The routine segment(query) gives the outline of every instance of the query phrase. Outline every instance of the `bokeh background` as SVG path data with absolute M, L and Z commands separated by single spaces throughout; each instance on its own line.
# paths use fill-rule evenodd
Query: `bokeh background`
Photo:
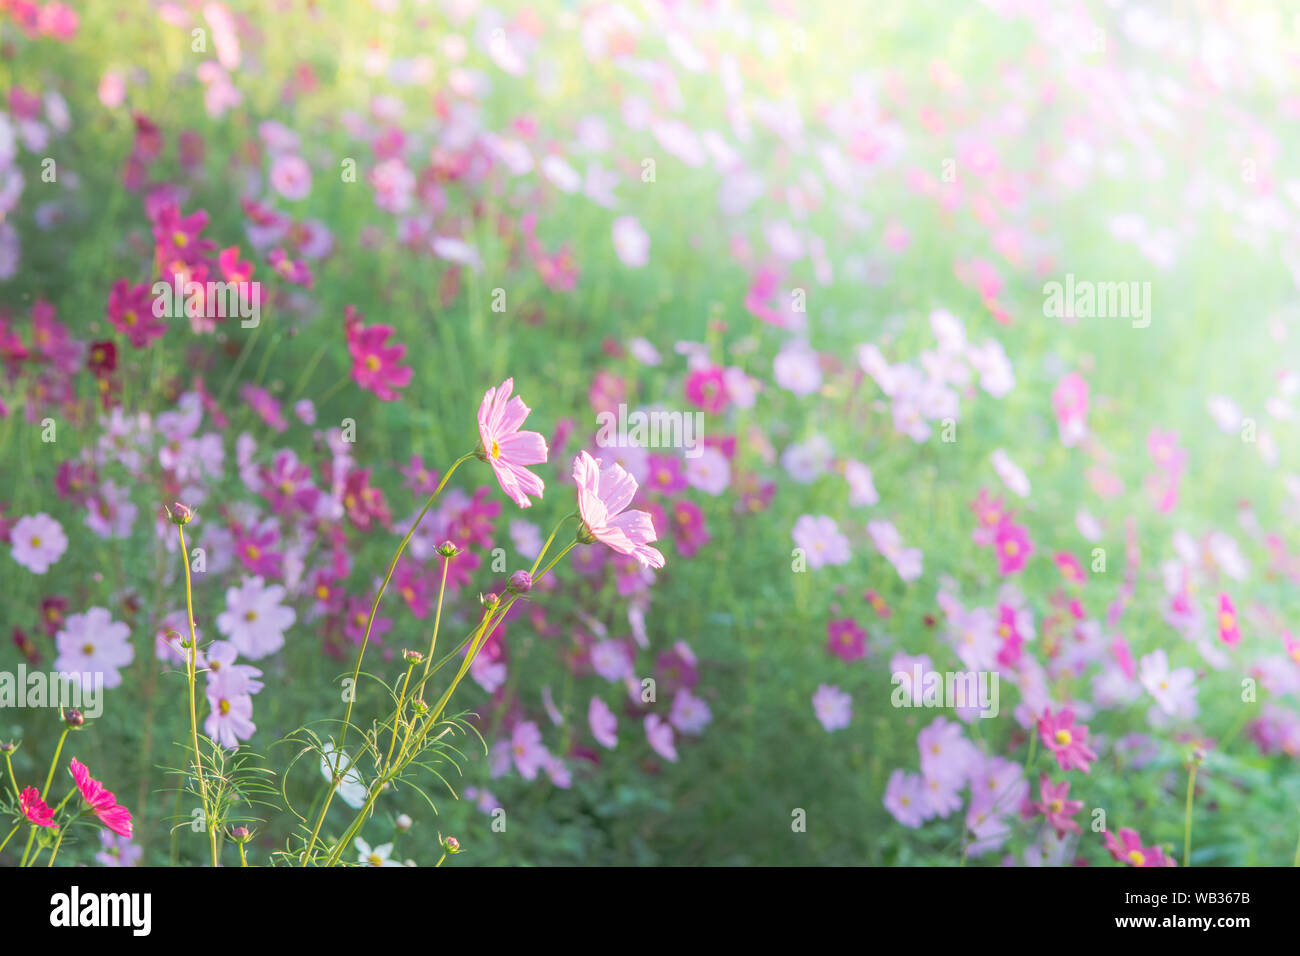
M 253 662 L 263 673 L 243 751 L 256 754 L 295 806 L 310 806 L 324 780 L 281 736 L 339 714 L 337 683 L 356 650 L 353 626 L 424 496 L 411 459 L 439 474 L 477 441 L 473 415 L 485 390 L 510 376 L 552 449 L 544 500 L 521 512 L 472 461 L 403 569 L 417 592 L 435 578 L 437 535 L 464 535 L 480 557 L 449 603 L 449 626 L 468 627 L 478 593 L 501 588 L 498 546 L 513 571 L 571 505 L 570 459 L 593 444 L 601 410 L 704 411 L 710 474 L 675 449 L 619 450 L 659 531 L 666 568 L 650 574 L 589 546 L 502 629 L 460 701 L 481 734 L 443 784 L 386 798 L 363 836 L 425 866 L 437 862 L 437 833 L 456 835 L 466 850 L 448 864 L 1115 864 L 1106 835 L 1128 826 L 1183 866 L 1188 760 L 1197 761 L 1192 864 L 1291 864 L 1300 834 L 1300 655 L 1290 637 L 1298 576 L 1296 427 L 1300 181 L 1294 158 L 1300 25 L 1285 3 L 419 2 L 35 3 L 0 1 L 0 449 L 0 528 L 44 512 L 67 532 L 68 550 L 42 575 L 3 555 L 5 667 L 57 661 L 66 618 L 98 606 L 128 625 L 134 656 L 78 750 L 136 816 L 129 847 L 84 833 L 65 861 L 200 863 L 204 849 L 165 769 L 183 761 L 183 679 L 155 637 L 184 620 L 184 583 L 162 502 L 188 498 L 210 566 L 195 581 L 195 616 L 206 643 L 250 565 L 240 543 L 258 527 L 280 559 L 264 577 L 296 612 L 282 650 Z M 229 248 L 263 285 L 261 323 L 169 321 L 137 342 L 111 297 L 166 275 L 170 216 L 201 212 L 210 278 Z M 1000 717 L 892 706 L 896 661 L 924 654 L 936 669 L 1000 672 Z M 1083 283 L 1136 282 L 1150 290 L 1150 315 L 1050 315 L 1044 286 L 1072 275 Z M 402 649 L 428 643 L 428 612 L 391 590 L 380 613 L 387 629 L 368 666 L 392 681 Z M 1073 707 L 1097 756 L 1088 773 L 1062 768 L 1034 738 L 1043 707 Z M 61 728 L 48 710 L 0 710 L 0 740 L 22 738 L 14 771 L 40 777 Z M 352 314 L 403 346 L 391 392 L 367 384 L 348 332 Z M 263 472 L 287 449 L 337 511 L 275 508 Z M 1033 541 L 1032 558 L 1012 570 L 976 538 L 985 491 Z M 1035 809 L 1041 771 L 1069 783 L 1082 833 L 1056 837 Z M 295 837 L 283 811 L 253 807 L 259 863 Z M 957 769 L 929 767 L 917 737 L 939 718 L 953 724 Z M 898 795 L 939 779 L 954 804 L 912 819 Z M 616 747 L 594 740 L 588 713 L 595 697 L 618 719 Z M 1171 702 L 1154 675 L 1159 652 L 1191 690 Z M 540 771 L 510 754 L 537 727 L 547 761 Z M 1241 639 L 1224 637 L 1221 595 L 1235 608 Z M 1014 795 L 989 811 L 978 790 L 996 784 Z M 1023 649 L 994 626 L 1012 608 Z M 654 703 L 624 684 L 656 680 Z M 374 510 L 342 500 L 367 487 Z

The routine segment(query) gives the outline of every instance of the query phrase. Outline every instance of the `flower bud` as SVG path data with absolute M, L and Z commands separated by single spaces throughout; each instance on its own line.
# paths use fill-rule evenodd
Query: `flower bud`
M 520 569 L 513 573 L 510 578 L 508 584 L 508 590 L 512 593 L 518 595 L 526 594 L 532 587 L 532 577 L 529 571 Z
M 13 753 L 17 748 L 17 744 L 11 741 L 0 741 L 0 753 Z
M 395 822 L 396 828 L 399 832 L 405 832 L 409 830 L 413 824 L 412 818 L 406 814 L 402 814 L 397 817 Z
M 252 836 L 252 832 L 245 826 L 240 825 L 233 828 L 229 831 L 231 839 L 237 843 L 243 844 L 248 842 Z
M 480 593 L 480 601 L 483 607 L 489 610 L 493 610 L 499 605 L 499 596 L 495 593 L 489 593 L 485 595 Z
M 193 513 L 190 508 L 178 502 L 174 502 L 170 507 L 163 505 L 170 520 L 176 525 L 181 526 L 188 524 L 193 518 Z
M 449 854 L 456 854 L 460 852 L 460 845 L 457 839 L 453 836 L 448 836 L 442 840 L 443 849 Z
M 423 661 L 423 656 L 421 652 L 407 649 L 403 651 L 403 659 L 411 665 L 417 665 Z
M 446 540 L 436 548 L 436 552 L 441 556 L 445 558 L 450 558 L 455 556 L 460 553 L 460 549 L 450 540 Z
M 79 728 L 85 723 L 85 719 L 82 713 L 78 710 L 74 709 L 70 709 L 65 713 L 64 718 L 68 726 L 72 728 Z

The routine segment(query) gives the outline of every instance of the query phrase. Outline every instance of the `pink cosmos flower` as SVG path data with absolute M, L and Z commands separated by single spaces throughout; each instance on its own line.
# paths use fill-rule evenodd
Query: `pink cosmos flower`
M 10 527 L 9 536 L 14 560 L 34 574 L 43 575 L 66 551 L 68 542 L 60 523 L 44 512 L 20 518 Z
M 1218 618 L 1220 639 L 1230 646 L 1236 646 L 1240 641 L 1241 635 L 1234 604 L 1227 593 L 1219 593 L 1219 609 Z
M 1033 809 L 1046 817 L 1049 824 L 1060 837 L 1067 833 L 1080 833 L 1079 825 L 1071 818 L 1083 807 L 1083 801 L 1068 800 L 1069 782 L 1063 782 L 1057 785 L 1051 785 L 1046 774 L 1041 774 L 1040 779 L 1040 788 L 1041 800 L 1032 804 Z
M 688 401 L 710 414 L 718 414 L 726 408 L 729 398 L 724 370 L 716 365 L 697 369 L 687 376 L 684 385 L 685 395 Z
M 358 323 L 348 328 L 347 343 L 352 360 L 352 376 L 359 386 L 371 391 L 384 401 L 394 401 L 399 397 L 395 389 L 403 388 L 409 384 L 413 375 L 413 367 L 399 365 L 406 353 L 406 346 L 395 343 L 388 345 L 384 344 L 395 331 L 391 326 L 383 325 L 362 326 Z
M 593 696 L 590 703 L 588 713 L 588 720 L 592 734 L 596 741 L 608 749 L 614 749 L 617 744 L 617 719 L 606 703 L 598 697 Z
M 295 201 L 306 198 L 311 191 L 312 179 L 310 167 L 300 156 L 285 153 L 277 156 L 273 162 L 269 177 L 271 186 L 288 200 Z
M 133 287 L 124 279 L 118 279 L 111 288 L 107 306 L 107 319 L 115 328 L 126 336 L 136 349 L 147 347 L 151 341 L 164 335 L 167 330 L 167 323 L 154 315 L 151 287 L 147 282 Z
M 549 758 L 549 752 L 542 742 L 540 731 L 535 722 L 527 721 L 516 725 L 511 737 L 510 752 L 517 770 L 527 780 L 534 780 L 539 770 L 546 764 Z
M 58 827 L 53 821 L 53 811 L 44 803 L 35 787 L 27 787 L 21 793 L 19 799 L 20 810 L 29 821 L 38 826 L 54 829 Z
M 866 632 L 851 618 L 844 619 L 829 621 L 827 626 L 828 644 L 828 651 L 846 662 L 852 662 L 866 656 Z
M 1049 706 L 1038 720 L 1038 729 L 1042 742 L 1056 757 L 1063 770 L 1079 769 L 1089 774 L 1089 763 L 1096 760 L 1097 756 L 1086 744 L 1089 728 L 1085 725 L 1075 725 L 1073 710 L 1067 707 L 1054 716 Z
M 524 466 L 546 463 L 548 452 L 546 441 L 540 433 L 519 430 L 521 425 L 531 411 L 518 396 L 511 398 L 514 378 L 509 378 L 501 386 L 490 388 L 485 394 L 477 417 L 481 441 L 480 455 L 491 467 L 503 491 L 522 508 L 531 507 L 529 495 L 542 498 L 544 482 Z
M 638 489 L 636 481 L 618 464 L 603 468 L 599 459 L 593 459 L 584 449 L 573 462 L 573 477 L 577 487 L 579 512 L 585 529 L 582 534 L 607 545 L 617 553 L 635 557 L 643 566 L 657 569 L 664 567 L 664 556 L 649 545 L 658 539 L 650 515 L 644 511 L 626 511 Z
M 644 724 L 648 742 L 653 750 L 665 759 L 671 762 L 677 762 L 678 756 L 674 743 L 673 727 L 656 714 L 648 714 L 645 719 Z
M 1066 579 L 1073 584 L 1078 584 L 1084 582 L 1085 576 L 1082 565 L 1071 553 L 1062 551 L 1054 554 L 1054 560 L 1058 568 Z
M 103 824 L 119 836 L 127 838 L 132 838 L 132 824 L 130 811 L 118 804 L 113 793 L 106 790 L 103 784 L 91 777 L 87 768 L 73 757 L 70 763 L 70 771 L 82 798 Z
M 633 268 L 645 267 L 649 259 L 650 238 L 635 216 L 621 216 L 614 221 L 612 228 L 613 242 L 616 253 L 624 265 Z
M 1175 861 L 1167 856 L 1157 847 L 1144 847 L 1138 832 L 1128 828 L 1120 828 L 1118 840 L 1113 833 L 1107 832 L 1105 838 L 1105 847 L 1117 861 L 1136 867 L 1157 867 L 1176 866 Z
M 997 555 L 999 573 L 1005 576 L 1016 573 L 1023 569 L 1028 559 L 1034 553 L 1034 546 L 1025 527 L 1005 519 L 997 529 L 994 536 L 994 545 Z

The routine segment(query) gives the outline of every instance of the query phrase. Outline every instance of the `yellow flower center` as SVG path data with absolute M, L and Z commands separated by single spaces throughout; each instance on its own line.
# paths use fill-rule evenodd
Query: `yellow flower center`
M 122 317 L 127 326 L 134 326 L 138 321 L 136 313 L 132 310 L 127 310 Z
M 366 358 L 365 364 L 368 370 L 372 372 L 378 371 L 381 365 L 380 361 L 375 355 L 371 355 Z
M 246 553 L 249 558 L 256 561 L 260 556 L 260 550 L 255 544 L 248 544 L 246 547 Z
M 1128 859 L 1136 866 L 1142 866 L 1145 861 L 1145 856 L 1138 850 L 1131 850 L 1128 855 Z
M 1222 630 L 1229 630 L 1233 628 L 1235 623 L 1235 618 L 1231 613 L 1227 612 L 1220 613 L 1220 625 Z
M 41 547 L 42 542 L 40 536 L 33 536 L 31 539 L 31 545 L 33 548 L 37 548 Z
M 95 650 L 95 646 L 91 643 L 87 643 L 82 645 L 82 651 L 84 655 L 89 656 L 93 654 Z
M 184 232 L 177 230 L 173 236 L 173 244 L 180 249 L 186 247 L 189 241 L 187 236 Z
M 231 706 L 229 701 L 225 699 L 222 699 L 219 704 L 219 713 L 224 716 L 230 712 Z
M 253 610 L 248 610 L 244 616 L 246 621 L 251 622 L 257 620 L 257 613 Z
M 1057 743 L 1062 746 L 1069 746 L 1072 742 L 1072 735 L 1067 729 L 1060 729 L 1055 732 L 1054 737 Z
M 1013 556 L 1017 555 L 1019 551 L 1019 547 L 1017 543 L 1013 541 L 1007 541 L 1004 545 L 1004 553 L 1008 556 Z
M 491 457 L 495 459 L 500 457 L 501 452 L 499 444 L 497 441 L 493 440 L 492 444 L 491 453 Z
M 1063 801 L 1056 799 L 1051 801 L 1048 805 L 1052 813 L 1060 813 L 1063 809 Z

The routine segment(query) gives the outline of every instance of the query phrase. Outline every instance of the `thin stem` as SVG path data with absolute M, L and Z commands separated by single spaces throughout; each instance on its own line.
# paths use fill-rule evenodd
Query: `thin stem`
M 350 719 L 356 695 L 356 684 L 379 604 L 403 552 L 437 497 L 459 465 L 473 457 L 472 452 L 456 460 L 448 470 L 435 490 L 430 496 L 395 552 L 385 577 L 375 597 L 354 667 L 343 724 L 341 729 L 337 755 L 329 789 L 307 846 L 299 863 L 304 866 L 318 839 L 320 830 L 333 798 L 342 780 L 339 773 L 344 753 L 343 749 L 350 726 Z
M 2 852 L 4 848 L 16 832 L 21 828 L 22 824 L 20 823 L 14 826 L 14 827 L 6 837 L 3 842 L 0 842 L 0 852 Z M 1298 854 L 1300 854 L 1300 848 L 1298 848 Z
M 1199 761 L 1193 761 L 1190 765 L 1186 798 L 1185 815 L 1184 868 L 1190 866 L 1190 854 L 1192 823 L 1192 811 L 1195 779 L 1199 765 Z
M 433 658 L 440 627 L 440 621 L 450 560 L 450 556 L 444 556 L 440 585 L 435 615 L 435 619 L 430 647 L 424 665 L 423 676 L 427 678 Z
M 196 668 L 197 640 L 194 626 L 191 578 L 188 553 L 182 525 L 177 524 L 182 559 L 185 575 L 187 610 L 187 621 L 189 633 L 189 653 L 187 657 L 187 673 L 190 725 L 195 769 L 205 825 L 208 829 L 212 866 L 218 866 L 215 830 L 215 824 L 211 817 L 202 766 L 202 760 L 197 731 L 196 688 Z
M 47 776 L 40 798 L 44 801 L 48 795 L 57 763 L 64 743 L 71 729 L 70 727 L 66 725 L 60 737 L 52 760 L 48 771 Z
M 66 826 L 60 829 L 59 835 L 46 865 L 48 867 L 52 867 L 56 855 L 61 845 L 62 840 L 68 828 Z
M 241 868 L 246 868 L 247 864 L 245 852 L 245 846 L 243 841 L 238 842 L 240 862 Z

